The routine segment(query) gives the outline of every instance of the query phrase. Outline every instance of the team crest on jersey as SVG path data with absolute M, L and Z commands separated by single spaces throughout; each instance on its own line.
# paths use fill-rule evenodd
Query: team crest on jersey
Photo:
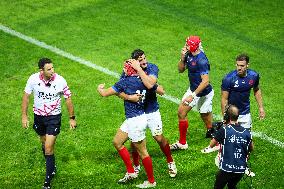
M 249 80 L 249 85 L 253 85 L 254 84 L 254 80 L 250 79 L 252 80 Z
M 239 87 L 238 80 L 236 80 L 235 83 L 234 87 Z
M 196 62 L 194 60 L 191 64 L 192 66 L 196 66 Z

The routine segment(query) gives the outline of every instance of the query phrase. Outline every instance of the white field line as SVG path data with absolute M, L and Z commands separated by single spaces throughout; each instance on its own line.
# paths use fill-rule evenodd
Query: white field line
M 24 40 L 30 43 L 40 47 L 46 49 L 59 55 L 69 59 L 76 62 L 87 66 L 97 70 L 113 77 L 118 78 L 120 77 L 120 74 L 112 71 L 108 69 L 97 65 L 89 61 L 83 59 L 79 57 L 73 55 L 69 53 L 57 48 L 40 41 L 37 40 L 31 37 L 25 35 L 10 28 L 5 26 L 0 23 L 0 30 L 1 30 L 6 33 Z M 258 137 L 271 143 L 279 147 L 284 148 L 284 143 L 275 139 L 272 138 L 261 132 L 253 132 L 253 136 Z M 169 95 L 164 94 L 162 97 L 168 100 L 177 104 L 179 104 L 181 100 L 177 98 Z M 218 117 L 218 115 L 214 115 L 214 117 Z
M 264 140 L 268 141 L 273 144 L 282 148 L 284 148 L 284 143 L 273 138 L 268 136 L 264 133 L 260 132 L 252 132 L 252 133 L 254 137 L 258 137 Z

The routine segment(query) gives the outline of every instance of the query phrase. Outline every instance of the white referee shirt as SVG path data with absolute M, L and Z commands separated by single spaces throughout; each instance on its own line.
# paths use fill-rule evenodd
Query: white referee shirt
M 53 115 L 57 115 L 61 113 L 61 95 L 63 95 L 65 99 L 66 98 L 70 97 L 71 93 L 67 84 L 66 80 L 61 76 L 57 74 L 54 74 L 50 80 L 46 81 L 44 80 L 42 75 L 38 72 L 30 76 L 28 80 L 24 91 L 28 94 L 34 93 L 34 103 L 33 110 L 35 114 L 43 116 Z

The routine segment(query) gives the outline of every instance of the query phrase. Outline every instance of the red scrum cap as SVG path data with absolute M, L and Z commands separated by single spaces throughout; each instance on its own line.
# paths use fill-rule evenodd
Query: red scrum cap
M 189 47 L 190 52 L 195 52 L 199 47 L 199 43 L 200 45 L 201 39 L 200 40 L 199 36 L 190 36 L 186 39 L 186 43 Z
M 123 66 L 125 74 L 128 76 L 137 76 L 138 75 L 136 70 L 132 67 L 131 62 L 131 60 L 126 60 L 124 63 L 124 68 Z

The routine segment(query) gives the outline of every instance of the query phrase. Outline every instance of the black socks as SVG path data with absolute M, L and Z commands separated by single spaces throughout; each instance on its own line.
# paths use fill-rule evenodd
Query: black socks
M 51 181 L 54 175 L 55 174 L 51 174 L 55 171 L 56 167 L 55 169 L 55 159 L 54 154 L 50 155 L 45 155 L 46 161 L 46 174 L 45 183 L 50 184 Z

